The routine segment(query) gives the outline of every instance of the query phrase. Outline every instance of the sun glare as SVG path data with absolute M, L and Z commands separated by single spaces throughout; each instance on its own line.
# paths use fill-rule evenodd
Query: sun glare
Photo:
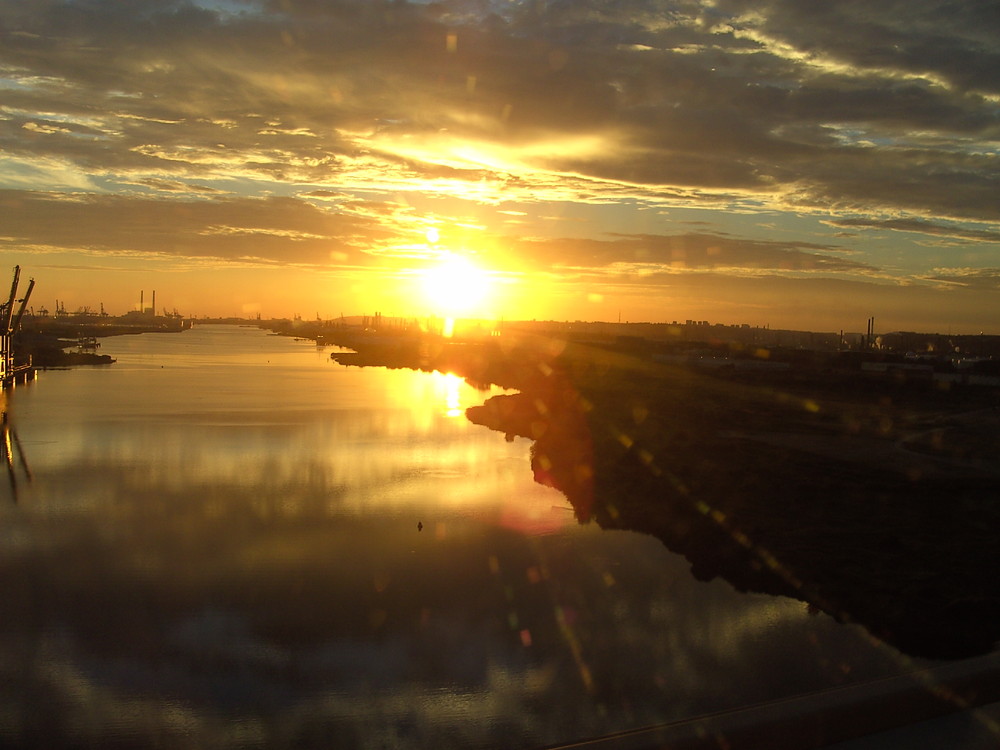
M 491 278 L 488 272 L 478 267 L 467 259 L 453 254 L 447 254 L 440 263 L 425 270 L 422 275 L 422 292 L 432 314 L 451 316 L 486 316 L 491 290 Z

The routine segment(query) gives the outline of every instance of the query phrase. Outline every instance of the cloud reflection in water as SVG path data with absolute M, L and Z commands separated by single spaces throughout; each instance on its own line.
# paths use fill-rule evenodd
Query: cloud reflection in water
M 191 390 L 219 377 L 218 369 L 182 381 L 124 363 L 121 371 L 51 373 L 18 395 L 16 419 L 36 475 L 19 504 L 0 507 L 0 583 L 6 599 L 0 629 L 0 702 L 9 708 L 0 726 L 4 742 L 31 741 L 51 747 L 122 740 L 169 746 L 359 746 L 538 745 L 609 732 L 894 671 L 892 655 L 867 645 L 857 629 L 836 627 L 825 617 L 807 617 L 800 602 L 736 594 L 725 582 L 696 583 L 685 562 L 651 537 L 578 525 L 557 491 L 534 484 L 526 440 L 505 441 L 502 435 L 447 416 L 456 383 L 418 373 L 321 366 L 307 345 L 237 328 L 240 345 L 267 343 L 271 360 L 292 351 L 302 356 L 281 365 L 287 389 L 271 390 L 266 410 L 257 398 L 275 373 L 238 364 L 242 387 L 195 400 Z M 166 346 L 223 334 L 196 329 Z M 486 397 L 459 383 L 459 405 Z M 139 399 L 140 388 L 121 384 L 143 380 L 158 398 Z

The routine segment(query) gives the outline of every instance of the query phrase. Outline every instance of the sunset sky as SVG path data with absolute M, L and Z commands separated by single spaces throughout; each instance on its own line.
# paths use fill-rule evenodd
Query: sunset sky
M 995 1 L 635 0 L 0 0 L 0 245 L 4 258 L 37 281 L 31 307 L 99 308 L 121 315 L 157 289 L 157 305 L 191 315 L 326 318 L 379 311 L 386 315 L 458 314 L 516 319 L 667 321 L 693 319 L 788 328 L 863 331 L 871 315 L 878 329 L 1000 334 L 1000 6 Z

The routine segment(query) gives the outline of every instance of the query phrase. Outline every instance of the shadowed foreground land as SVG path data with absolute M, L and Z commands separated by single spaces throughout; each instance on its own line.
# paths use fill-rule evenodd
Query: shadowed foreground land
M 797 598 L 844 621 L 855 621 L 909 655 L 957 659 L 989 651 L 1000 636 L 1000 587 L 994 574 L 1000 563 L 1000 513 L 996 505 L 998 420 L 995 390 L 866 378 L 858 372 L 770 373 L 752 383 L 733 376 L 711 377 L 607 349 L 538 338 L 462 343 L 423 338 L 375 339 L 340 341 L 358 352 L 332 355 L 343 364 L 438 370 L 459 374 L 473 384 L 493 384 L 518 390 L 468 410 L 469 420 L 509 435 L 531 437 L 535 480 L 556 487 L 568 497 L 580 521 L 651 534 L 690 561 L 693 575 L 706 581 L 720 575 L 740 591 L 757 591 Z

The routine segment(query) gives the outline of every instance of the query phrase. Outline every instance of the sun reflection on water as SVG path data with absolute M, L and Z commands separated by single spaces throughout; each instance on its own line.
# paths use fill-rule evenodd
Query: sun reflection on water
M 465 383 L 463 379 L 456 375 L 449 373 L 441 376 L 443 380 L 444 393 L 446 406 L 447 406 L 446 415 L 453 418 L 462 416 L 464 413 L 461 403 L 460 388 Z
M 479 392 L 469 386 L 461 376 L 451 373 L 434 372 L 421 373 L 421 377 L 410 379 L 410 396 L 414 404 L 419 404 L 424 407 L 432 406 L 431 412 L 451 418 L 463 417 L 467 407 L 478 404 L 500 389 L 493 389 L 488 393 Z

